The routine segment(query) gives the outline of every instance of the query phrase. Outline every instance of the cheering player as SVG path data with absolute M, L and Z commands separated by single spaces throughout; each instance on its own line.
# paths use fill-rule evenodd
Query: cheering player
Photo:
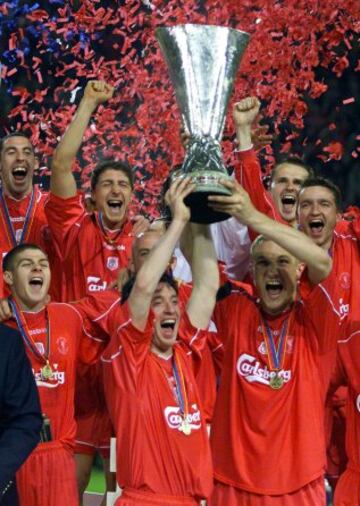
M 326 503 L 323 476 L 325 463 L 324 408 L 325 385 L 320 373 L 320 358 L 335 347 L 340 315 L 335 310 L 326 283 L 313 288 L 304 283 L 299 284 L 303 291 L 301 299 L 296 299 L 296 289 L 302 262 L 306 264 L 308 281 L 312 284 L 320 283 L 328 276 L 332 263 L 328 254 L 303 234 L 291 227 L 275 222 L 255 209 L 243 188 L 237 183 L 223 183 L 233 192 L 231 197 L 209 196 L 214 209 L 227 212 L 261 235 L 252 246 L 253 275 L 259 299 L 254 298 L 239 290 L 218 304 L 215 313 L 215 322 L 220 332 L 228 336 L 225 347 L 222 376 L 212 427 L 212 444 L 216 483 L 210 506 L 229 505 L 302 506 Z
M 247 97 L 234 105 L 233 115 L 236 131 L 240 164 L 236 169 L 236 178 L 248 192 L 256 208 L 273 219 L 293 226 L 297 226 L 297 204 L 298 196 L 302 183 L 309 177 L 314 176 L 313 169 L 295 157 L 291 157 L 277 164 L 271 174 L 270 193 L 265 190 L 261 177 L 261 170 L 259 162 L 253 147 L 251 136 L 251 127 L 259 114 L 260 102 L 256 97 Z
M 38 166 L 38 162 L 32 145 L 28 137 L 23 132 L 14 132 L 2 138 L 0 142 L 0 174 L 1 178 L 0 201 L 0 220 L 2 232 L 0 236 L 0 252 L 2 259 L 6 253 L 17 245 L 26 242 L 31 242 L 37 244 L 47 251 L 52 264 L 55 268 L 56 259 L 48 232 L 47 221 L 44 211 L 44 205 L 47 194 L 42 192 L 38 187 L 33 185 L 33 175 Z M 59 283 L 53 279 L 51 295 L 56 298 Z M 0 296 L 4 297 L 4 288 L 2 274 L 0 280 Z M 60 274 L 60 267 L 57 261 L 55 270 Z
M 186 313 L 180 314 L 177 285 L 170 275 L 164 274 L 173 253 L 174 248 L 190 217 L 190 211 L 184 204 L 183 200 L 192 189 L 187 179 L 173 183 L 169 191 L 169 197 L 173 219 L 166 232 L 151 250 L 136 276 L 127 303 L 121 306 L 111 293 L 92 297 L 89 301 L 76 303 L 77 308 L 111 336 L 111 340 L 101 358 L 104 368 L 105 391 L 112 421 L 114 425 L 117 439 L 117 480 L 124 490 L 116 505 L 127 506 L 153 505 L 172 506 L 181 504 L 187 506 L 199 504 L 201 499 L 208 497 L 212 487 L 212 469 L 206 429 L 201 410 L 201 403 L 192 370 L 198 359 L 208 332 L 198 330 L 207 328 L 214 305 L 219 279 L 216 257 L 208 231 L 204 226 L 195 226 L 192 257 L 193 275 L 193 290 L 187 305 Z M 104 304 L 105 296 L 113 298 Z M 127 290 L 123 287 L 123 299 Z
M 97 212 L 89 214 L 85 211 L 82 196 L 77 194 L 75 179 L 72 173 L 72 166 L 87 126 L 94 111 L 98 105 L 110 99 L 113 94 L 113 87 L 101 81 L 90 81 L 86 87 L 75 117 L 55 151 L 52 164 L 50 197 L 46 205 L 46 212 L 59 255 L 63 259 L 64 279 L 61 301 L 72 301 L 105 290 L 111 282 L 115 280 L 119 269 L 127 265 L 131 254 L 131 246 L 134 235 L 144 229 L 144 219 L 134 225 L 128 220 L 128 206 L 132 197 L 133 181 L 132 171 L 127 164 L 114 160 L 108 160 L 99 164 L 93 172 L 91 182 L 92 196 Z M 106 476 L 109 490 L 113 486 L 108 469 L 108 464 L 111 429 L 102 391 L 101 379 L 101 368 L 99 364 L 92 367 L 79 366 L 76 399 L 76 417 L 78 425 L 77 446 L 76 446 L 79 489 L 81 497 L 88 483 L 96 449 L 100 449 L 105 461 Z
M 47 303 L 50 280 L 49 257 L 36 245 L 23 244 L 16 247 L 5 256 L 3 262 L 4 279 L 11 291 L 10 306 L 15 320 L 13 324 L 17 326 L 22 335 L 38 388 L 43 416 L 42 441 L 17 474 L 17 480 L 21 506 L 57 506 L 60 502 L 67 506 L 78 506 L 79 500 L 77 487 L 75 463 L 73 451 L 76 426 L 74 415 L 75 368 L 78 344 L 83 334 L 82 320 L 78 312 L 71 305 L 60 303 Z

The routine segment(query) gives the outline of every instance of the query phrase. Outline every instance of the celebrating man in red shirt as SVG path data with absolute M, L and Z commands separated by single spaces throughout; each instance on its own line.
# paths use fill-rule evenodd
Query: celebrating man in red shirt
M 259 300 L 238 289 L 216 306 L 215 322 L 221 334 L 227 336 L 220 387 L 212 427 L 212 443 L 215 479 L 215 490 L 210 502 L 211 506 L 227 505 L 276 506 L 322 505 L 325 501 L 323 474 L 325 464 L 324 409 L 325 383 L 321 377 L 320 358 L 335 348 L 340 316 L 334 309 L 326 282 L 312 288 L 301 282 L 301 299 L 296 298 L 297 281 L 303 266 L 299 262 L 306 264 L 308 281 L 312 284 L 318 284 L 328 276 L 332 263 L 328 254 L 302 233 L 291 227 L 275 222 L 255 209 L 246 193 L 238 183 L 223 183 L 234 192 L 230 197 L 208 197 L 214 209 L 227 212 L 262 236 L 253 243 L 251 256 L 254 280 Z
M 85 211 L 82 196 L 77 193 L 76 184 L 72 171 L 74 160 L 91 117 L 97 106 L 111 98 L 113 94 L 113 87 L 101 81 L 90 81 L 87 85 L 75 116 L 55 151 L 52 162 L 50 196 L 45 209 L 64 272 L 61 301 L 69 302 L 105 290 L 116 278 L 118 270 L 128 264 L 131 253 L 131 245 L 135 234 L 142 230 L 143 223 L 136 223 L 134 227 L 128 217 L 128 206 L 132 197 L 133 177 L 131 169 L 126 163 L 114 160 L 107 160 L 99 164 L 93 172 L 91 180 L 92 196 L 96 211 L 90 214 Z M 95 452 L 99 448 L 104 458 L 108 488 L 112 487 L 111 478 L 108 471 L 108 463 L 111 429 L 103 395 L 101 380 L 101 364 L 90 367 L 79 366 L 76 396 L 76 416 L 78 427 L 76 452 L 80 495 L 82 495 L 89 480 Z
M 5 256 L 3 262 L 4 279 L 11 291 L 10 303 L 14 319 L 13 324 L 17 326 L 22 335 L 27 354 L 31 363 L 39 393 L 43 416 L 42 441 L 17 474 L 17 481 L 21 506 L 57 506 L 60 502 L 67 506 L 78 506 L 79 502 L 76 478 L 75 461 L 73 455 L 74 440 L 76 432 L 74 413 L 75 370 L 78 345 L 83 334 L 82 319 L 74 307 L 63 303 L 47 303 L 50 280 L 50 272 L 48 256 L 37 246 L 25 244 L 16 247 Z
M 169 190 L 169 198 L 173 219 L 168 229 L 151 250 L 136 276 L 127 303 L 120 305 L 116 294 L 108 292 L 77 303 L 76 308 L 100 330 L 109 334 L 111 339 L 101 358 L 104 368 L 105 393 L 117 439 L 117 480 L 124 491 L 117 503 L 122 506 L 159 505 L 163 506 L 196 505 L 210 494 L 212 487 L 212 468 L 205 422 L 193 370 L 201 356 L 219 281 L 217 262 L 209 233 L 204 226 L 194 226 L 192 261 L 193 273 L 193 289 L 185 313 L 181 314 L 177 286 L 171 275 L 164 274 L 173 253 L 174 248 L 191 214 L 182 201 L 192 188 L 185 180 L 175 182 Z M 97 342 L 89 340 L 90 357 Z M 123 286 L 123 299 L 128 290 Z
M 38 162 L 31 141 L 23 132 L 14 132 L 2 138 L 0 142 L 0 174 L 1 178 L 0 201 L 0 220 L 2 232 L 0 236 L 0 251 L 1 259 L 10 250 L 19 244 L 26 242 L 35 243 L 47 251 L 51 263 L 54 268 L 56 259 L 53 251 L 44 210 L 44 205 L 47 194 L 42 192 L 38 187 L 33 185 L 33 175 L 38 166 Z M 58 285 L 56 277 L 52 284 L 52 296 L 56 298 Z M 4 289 L 2 276 L 0 276 L 0 297 L 4 296 Z M 59 266 L 57 262 L 56 269 L 61 277 Z

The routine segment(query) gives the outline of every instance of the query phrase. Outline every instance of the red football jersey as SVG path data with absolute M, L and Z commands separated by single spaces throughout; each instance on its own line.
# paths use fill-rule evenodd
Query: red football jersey
M 284 362 L 279 374 L 284 382 L 282 388 L 276 390 L 271 387 L 270 379 L 273 374 L 270 367 L 258 301 L 244 291 L 233 291 L 231 295 L 220 302 L 215 309 L 215 322 L 221 333 L 227 335 L 221 380 L 213 420 L 211 439 L 215 472 L 215 478 L 219 481 L 250 492 L 267 495 L 280 495 L 295 491 L 323 474 L 325 461 L 324 420 L 324 401 L 326 385 L 320 374 L 321 357 L 335 348 L 339 324 L 339 315 L 334 309 L 329 292 L 331 279 L 310 290 L 306 297 L 295 302 L 292 309 L 277 317 L 265 316 L 277 342 L 284 322 L 288 318 L 288 334 L 284 349 Z
M 208 332 L 208 337 L 202 351 L 202 357 L 195 373 L 195 377 L 199 391 L 204 417 L 207 423 L 211 423 L 217 394 L 217 381 L 220 376 L 223 356 L 223 345 L 215 329 Z M 184 312 L 187 303 L 191 295 L 192 285 L 178 280 L 179 292 L 179 301 Z
M 77 310 L 68 304 L 58 303 L 49 303 L 47 307 L 49 326 L 49 335 L 50 347 L 49 360 L 53 373 L 53 377 L 47 381 L 42 377 L 41 370 L 44 366 L 44 362 L 31 351 L 27 345 L 25 346 L 33 371 L 39 393 L 42 412 L 50 419 L 52 439 L 60 442 L 66 447 L 73 447 L 76 430 L 76 425 L 74 417 L 74 398 L 76 361 L 80 340 L 84 334 L 82 319 Z M 46 311 L 44 309 L 38 312 L 21 312 L 26 323 L 30 335 L 37 349 L 43 354 L 47 346 L 47 336 Z M 15 321 L 11 321 L 12 326 L 16 326 Z
M 128 265 L 131 254 L 131 247 L 133 239 L 131 223 L 126 222 L 120 231 L 101 230 L 97 213 L 91 214 L 86 213 L 81 193 L 65 200 L 50 193 L 45 210 L 58 252 L 63 261 L 64 281 L 62 288 L 61 300 L 66 302 L 78 300 L 86 296 L 100 292 L 106 289 L 109 283 L 115 280 L 119 269 Z M 89 416 L 102 416 L 106 409 L 101 378 L 101 363 L 90 367 L 79 363 L 76 393 L 76 415 L 79 425 Z M 85 441 L 81 431 L 79 437 L 80 441 L 95 445 L 99 439 L 110 437 L 110 433 L 104 429 L 104 435 L 94 435 L 94 439 Z
M 30 211 L 29 206 L 32 195 L 31 193 L 20 200 L 15 199 L 7 195 L 4 195 L 4 200 L 8 209 L 9 219 L 15 234 L 16 243 L 32 243 L 37 245 L 43 249 L 47 254 L 49 258 L 52 275 L 52 279 L 50 293 L 53 300 L 58 300 L 59 293 L 58 290 L 61 285 L 61 266 L 59 260 L 56 256 L 44 210 L 44 205 L 48 194 L 43 192 L 35 185 L 34 190 L 32 208 Z M 12 235 L 7 224 L 7 217 L 2 206 L 0 206 L 0 220 L 2 232 L 0 236 L 0 244 L 1 260 L 15 245 Z M 4 297 L 10 295 L 3 280 L 2 271 L 2 266 L 0 266 L 1 273 L 0 278 L 0 297 Z M 26 229 L 23 235 L 24 224 L 26 220 Z M 28 219 L 25 219 L 29 208 Z
M 351 311 L 352 317 L 357 313 L 358 317 L 358 299 L 356 295 L 356 287 L 360 274 L 360 249 L 359 240 L 350 222 L 340 221 L 334 232 L 332 245 L 329 252 L 333 260 L 333 266 L 331 275 L 334 276 L 338 292 L 338 298 L 336 302 L 340 314 L 344 319 Z
M 102 231 L 99 225 L 97 213 L 89 214 L 85 211 L 81 194 L 65 199 L 56 196 L 50 193 L 45 208 L 50 228 L 60 256 L 63 261 L 64 277 L 63 289 L 61 296 L 64 302 L 74 301 L 86 296 L 105 290 L 110 282 L 115 281 L 119 269 L 128 265 L 131 254 L 131 247 L 133 239 L 131 223 L 126 222 L 120 231 Z
M 133 327 L 126 304 L 121 306 L 115 292 L 108 292 L 76 304 L 77 309 L 88 316 L 95 326 L 111 336 L 111 340 L 100 358 L 104 369 L 104 381 L 107 403 L 117 439 L 117 479 L 120 486 L 151 491 L 156 494 L 186 496 L 198 498 L 208 497 L 212 488 L 212 468 L 210 451 L 205 421 L 200 408 L 201 403 L 193 372 L 194 363 L 199 359 L 207 334 L 192 327 L 186 315 L 183 315 L 179 331 L 180 340 L 175 344 L 174 349 L 182 368 L 189 406 L 188 422 L 191 428 L 191 434 L 187 436 L 180 430 L 181 418 L 179 404 L 173 390 L 174 381 L 171 369 L 172 361 L 160 358 L 149 350 L 153 332 L 152 316 L 150 315 L 146 330 L 142 333 Z M 89 350 L 83 349 L 82 359 L 86 360 L 86 353 L 91 361 L 92 345 L 96 350 L 96 342 L 89 339 Z M 97 345 L 102 346 L 100 340 Z
M 342 328 L 342 334 L 341 338 L 338 342 L 338 370 L 340 373 L 340 381 L 344 384 L 348 384 L 348 400 L 346 410 L 346 449 L 348 460 L 348 468 L 360 473 L 360 364 L 359 360 L 360 352 L 360 322 L 350 318 Z

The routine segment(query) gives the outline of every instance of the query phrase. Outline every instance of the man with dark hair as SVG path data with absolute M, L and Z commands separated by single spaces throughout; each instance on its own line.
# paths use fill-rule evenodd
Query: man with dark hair
M 82 318 L 73 306 L 62 303 L 48 302 L 48 291 L 51 276 L 48 258 L 45 252 L 35 245 L 22 244 L 10 251 L 3 260 L 4 279 L 10 289 L 11 295 L 9 302 L 2 300 L 2 307 L 6 306 L 5 316 L 14 318 L 7 323 L 20 331 L 27 354 L 32 366 L 32 381 L 34 377 L 38 388 L 43 416 L 43 424 L 41 432 L 41 442 L 33 453 L 16 474 L 21 506 L 56 506 L 60 503 L 69 506 L 78 506 L 79 502 L 73 449 L 76 430 L 74 410 L 75 373 L 77 360 L 78 348 L 84 333 Z M 15 361 L 10 365 L 16 378 L 22 372 Z
M 55 266 L 55 256 L 48 232 L 47 221 L 44 211 L 44 204 L 46 196 L 39 188 L 33 185 L 33 175 L 38 166 L 38 162 L 31 142 L 25 133 L 20 131 L 9 134 L 0 140 L 0 175 L 1 179 L 0 200 L 0 227 L 2 231 L 0 238 L 0 252 L 1 258 L 11 249 L 17 245 L 26 242 L 32 242 L 38 244 L 48 252 L 51 262 Z M 0 296 L 4 296 L 4 288 L 2 276 L 0 276 Z M 56 295 L 56 283 L 54 282 L 52 288 L 52 295 Z
M 132 189 L 133 189 L 134 185 L 134 175 L 131 167 L 126 162 L 109 159 L 110 160 L 105 160 L 101 162 L 96 166 L 91 175 L 91 190 L 94 191 L 101 175 L 104 172 L 108 169 L 113 170 L 118 170 L 122 172 L 127 175 L 129 181 Z
M 129 220 L 128 212 L 133 190 L 133 176 L 127 164 L 114 160 L 106 160 L 98 165 L 92 177 L 92 197 L 96 211 L 90 214 L 85 211 L 82 198 L 77 192 L 72 166 L 90 119 L 98 105 L 112 98 L 114 88 L 103 81 L 89 81 L 75 115 L 54 153 L 51 170 L 50 195 L 45 209 L 64 272 L 64 282 L 62 287 L 61 300 L 67 302 L 77 300 L 85 296 L 105 290 L 116 279 L 119 269 L 127 265 L 131 256 L 131 247 L 135 234 L 147 228 L 148 224 L 144 218 L 138 216 L 135 225 Z M 90 367 L 79 367 L 76 399 L 76 415 L 78 426 L 76 454 L 80 495 L 82 496 L 89 480 L 96 449 L 99 447 L 108 467 L 111 426 L 108 418 L 102 389 L 101 372 L 101 364 Z M 111 475 L 107 472 L 109 487 L 113 487 Z
M 25 353 L 24 346 L 19 332 L 0 323 L 0 339 L 1 343 L 0 364 L 0 506 L 17 506 L 18 502 L 15 481 L 15 473 L 38 443 L 40 439 L 40 432 L 42 419 L 38 395 L 30 365 Z
M 212 488 L 212 471 L 206 426 L 201 407 L 202 403 L 197 389 L 193 371 L 200 359 L 219 283 L 219 275 L 215 253 L 207 226 L 192 225 L 192 245 L 193 289 L 185 311 L 181 311 L 177 288 L 171 275 L 165 273 L 174 249 L 190 218 L 190 210 L 184 205 L 184 199 L 193 189 L 187 178 L 172 185 L 168 193 L 173 218 L 167 230 L 151 249 L 136 275 L 127 302 L 120 306 L 118 294 L 108 292 L 80 302 L 74 306 L 96 325 L 97 334 L 104 331 L 112 337 L 101 357 L 103 363 L 106 398 L 117 439 L 117 479 L 124 492 L 115 504 L 121 506 L 142 506 L 146 504 L 164 506 L 193 506 L 209 496 Z M 90 357 L 94 354 L 93 348 L 102 344 L 93 340 L 89 346 Z

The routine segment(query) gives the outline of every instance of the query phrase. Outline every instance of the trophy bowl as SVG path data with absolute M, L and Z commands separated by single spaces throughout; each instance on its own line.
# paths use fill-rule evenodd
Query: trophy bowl
M 220 144 L 224 127 L 227 109 L 236 73 L 250 37 L 246 32 L 219 26 L 186 24 L 169 27 L 156 28 L 156 36 L 165 59 L 185 128 L 189 133 L 190 139 L 186 149 L 186 155 L 181 170 L 173 173 L 172 178 L 189 176 L 196 187 L 194 191 L 185 201 L 191 209 L 191 221 L 199 223 L 211 223 L 224 220 L 230 217 L 225 213 L 215 212 L 209 207 L 207 197 L 214 194 L 230 195 L 232 193 L 220 183 L 219 179 L 231 179 L 223 161 Z

